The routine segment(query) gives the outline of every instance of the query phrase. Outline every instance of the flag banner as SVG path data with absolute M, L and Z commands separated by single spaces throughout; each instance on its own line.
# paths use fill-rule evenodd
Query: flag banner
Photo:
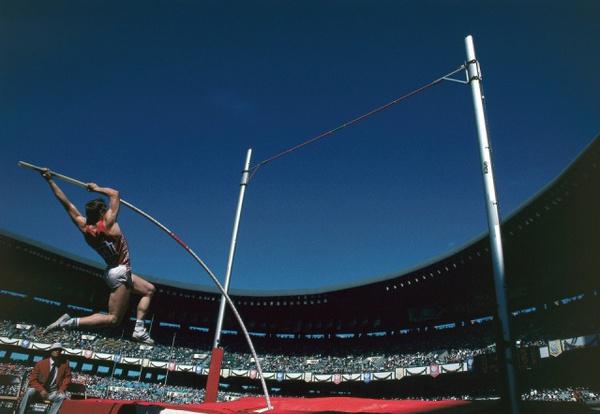
M 362 374 L 354 373 L 356 374 L 343 374 L 342 376 L 342 380 L 345 381 L 360 381 L 362 378 Z
M 332 380 L 332 375 L 326 374 L 314 374 L 313 377 L 314 382 L 331 382 Z
M 472 371 L 473 369 L 474 358 L 473 357 L 469 357 L 466 362 L 467 367 L 465 368 L 469 371 Z
M 283 372 L 280 372 L 276 373 L 276 380 L 279 382 L 283 381 L 285 377 L 285 376 Z
M 310 365 L 315 365 L 320 363 L 320 360 L 318 359 L 307 359 L 306 361 L 305 359 L 305 364 Z
M 174 362 L 169 362 L 167 366 L 168 371 L 175 371 L 177 367 L 177 364 Z
M 373 373 L 373 380 L 392 380 L 393 378 L 393 372 L 392 372 L 386 371 L 388 372 L 381 372 Z
M 258 374 L 258 371 L 255 369 L 251 369 L 249 373 L 249 377 L 252 379 L 256 379 Z
M 194 371 L 194 367 L 195 366 L 191 365 L 178 364 L 176 368 L 177 371 L 182 372 L 192 372 Z
M 544 346 L 539 348 L 540 358 L 547 358 L 550 356 L 549 353 L 549 348 L 546 346 Z
M 151 345 L 144 344 L 140 344 L 139 347 L 140 350 L 152 350 L 154 347 Z
M 460 372 L 465 370 L 463 363 L 452 363 L 450 364 L 445 364 L 441 366 L 441 370 L 440 373 L 451 373 Z
M 305 382 L 312 382 L 313 380 L 313 374 L 310 372 L 306 372 L 303 374 L 303 378 Z
M 429 372 L 431 377 L 435 378 L 440 375 L 440 368 L 438 364 L 431 364 L 429 368 Z
M 141 363 L 142 358 L 130 357 L 122 357 L 121 360 L 121 362 L 125 364 L 140 365 Z
M 303 376 L 303 373 L 286 373 L 285 378 L 287 380 L 302 380 Z
M 37 350 L 48 350 L 51 346 L 51 344 L 37 343 L 33 343 L 27 340 L 20 340 L 20 346 L 24 348 L 29 348 Z
M 19 341 L 19 339 L 14 339 L 7 337 L 0 337 L 0 344 L 9 345 L 18 345 Z
M 548 342 L 549 354 L 554 357 L 558 357 L 563 351 L 562 347 L 561 340 L 553 340 Z
M 403 368 L 396 368 L 395 371 L 395 376 L 396 380 L 401 380 L 405 375 L 405 369 Z
M 428 367 L 408 367 L 410 368 L 405 368 L 405 370 L 406 376 L 425 375 L 427 374 Z
M 17 329 L 22 330 L 30 330 L 32 327 L 32 325 L 27 324 L 17 323 L 16 326 Z
M 77 349 L 65 348 L 63 352 L 66 355 L 78 356 L 82 355 L 83 351 L 82 349 Z
M 196 365 L 194 368 L 194 372 L 198 375 L 202 375 L 203 373 L 203 369 L 202 365 Z
M 248 370 L 232 369 L 230 371 L 230 376 L 233 377 L 247 377 L 249 376 L 249 372 Z
M 165 361 L 150 361 L 150 367 L 155 368 L 167 368 L 167 362 Z
M 118 363 L 122 362 L 121 361 L 122 357 L 120 354 L 117 354 L 113 355 L 113 362 Z
M 142 361 L 141 365 L 145 368 L 150 367 L 150 360 L 148 358 L 144 358 Z
M 88 340 L 95 340 L 96 338 L 96 336 L 95 335 L 83 334 L 81 335 L 81 339 Z
M 228 378 L 230 375 L 231 370 L 226 368 L 222 369 L 221 370 L 221 374 L 220 372 L 221 377 L 226 378 Z
M 101 360 L 108 361 L 112 361 L 114 356 L 113 354 L 103 353 L 95 353 L 95 358 Z
M 338 383 L 339 385 L 342 381 L 342 374 L 337 373 L 335 374 L 334 374 L 332 378 L 332 382 L 337 385 Z

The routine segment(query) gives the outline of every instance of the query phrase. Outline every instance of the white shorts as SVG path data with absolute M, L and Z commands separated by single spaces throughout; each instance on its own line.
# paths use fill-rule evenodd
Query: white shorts
M 105 281 L 111 290 L 111 291 L 117 289 L 120 285 L 132 286 L 132 277 L 131 270 L 128 266 L 124 265 L 120 265 L 113 268 L 108 268 L 103 275 Z

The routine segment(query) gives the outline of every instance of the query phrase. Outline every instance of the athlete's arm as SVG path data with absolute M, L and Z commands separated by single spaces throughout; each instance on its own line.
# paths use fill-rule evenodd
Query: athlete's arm
M 42 176 L 45 178 L 54 194 L 59 201 L 65 209 L 72 220 L 79 230 L 84 231 L 86 221 L 85 219 L 78 210 L 73 203 L 71 203 L 64 193 L 57 184 L 53 180 L 49 170 L 45 169 L 42 173 Z
M 103 194 L 109 197 L 109 206 L 104 216 L 104 220 L 106 228 L 109 229 L 116 223 L 120 204 L 120 198 L 119 193 L 117 190 L 110 188 L 100 187 L 95 183 L 89 183 L 87 187 L 89 191 L 96 192 Z

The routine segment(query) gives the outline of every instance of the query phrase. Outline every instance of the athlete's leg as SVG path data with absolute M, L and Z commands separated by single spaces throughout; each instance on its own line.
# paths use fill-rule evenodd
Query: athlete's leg
M 134 274 L 132 274 L 132 281 L 134 294 L 135 293 L 142 296 L 137 307 L 136 318 L 136 322 L 132 338 L 137 341 L 152 345 L 154 342 L 145 328 L 143 320 L 147 312 L 156 289 L 153 284 Z
M 134 274 L 132 274 L 133 289 L 134 293 L 142 296 L 138 304 L 136 316 L 138 320 L 143 320 L 144 316 L 145 317 L 151 302 L 153 296 L 156 290 L 155 286 L 141 277 Z
M 128 306 L 131 289 L 125 285 L 121 285 L 112 292 L 109 297 L 108 308 L 108 315 L 98 313 L 85 317 L 79 318 L 78 325 L 81 326 L 115 326 L 119 324 L 124 316 Z
M 76 318 L 72 318 L 67 314 L 63 315 L 45 329 L 43 333 L 62 328 L 75 328 L 78 326 L 115 326 L 120 323 L 126 311 L 128 306 L 131 288 L 124 285 L 120 285 L 109 295 L 108 314 L 97 313 L 86 317 Z

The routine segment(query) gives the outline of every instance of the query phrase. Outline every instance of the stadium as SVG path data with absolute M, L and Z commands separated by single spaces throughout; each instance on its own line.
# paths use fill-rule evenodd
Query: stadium
M 337 411 L 372 412 L 502 412 L 499 397 L 503 395 L 502 365 L 497 356 L 498 333 L 489 239 L 484 235 L 453 251 L 405 272 L 332 289 L 271 292 L 231 290 L 230 295 L 243 318 L 259 356 L 264 377 L 279 412 Z M 218 403 L 202 404 L 209 371 L 215 324 L 221 294 L 215 290 L 151 279 L 157 287 L 148 322 L 156 344 L 152 346 L 132 342 L 127 321 L 117 328 L 96 330 L 77 329 L 41 335 L 42 328 L 64 313 L 82 314 L 105 311 L 108 289 L 100 277 L 104 266 L 4 230 L 0 234 L 0 256 L 3 263 L 0 288 L 0 359 L 3 378 L 18 377 L 18 381 L 2 383 L 2 409 L 12 413 L 32 366 L 46 354 L 52 342 L 62 341 L 77 383 L 60 412 L 88 412 L 80 405 L 90 401 L 118 401 L 119 412 L 143 412 L 157 405 L 199 412 L 246 412 L 263 406 L 255 364 L 236 320 L 228 310 L 224 321 L 221 344 L 224 350 L 219 382 Z M 587 412 L 599 398 L 600 382 L 595 370 L 600 360 L 599 333 L 600 282 L 597 276 L 600 217 L 600 137 L 596 138 L 562 173 L 502 223 L 508 295 L 519 387 L 527 412 Z M 369 411 L 360 401 L 419 402 L 411 411 L 403 411 L 392 405 Z M 32 404 L 29 412 L 44 412 L 45 404 Z M 312 397 L 322 405 L 314 407 L 300 397 Z M 334 406 L 327 406 L 328 396 L 337 398 Z

